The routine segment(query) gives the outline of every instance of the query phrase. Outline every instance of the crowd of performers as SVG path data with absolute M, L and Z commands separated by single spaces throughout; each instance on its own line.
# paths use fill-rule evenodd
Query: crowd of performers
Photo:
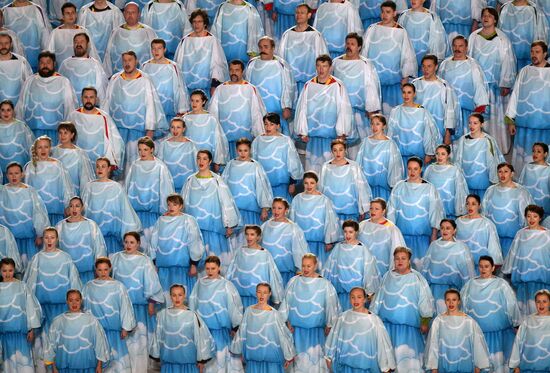
M 550 353 L 550 65 L 548 59 L 550 0 L 429 0 L 394 1 L 366 0 L 293 1 L 187 0 L 66 2 L 58 0 L 0 0 L 0 263 L 0 364 L 2 372 L 141 373 L 160 363 L 161 372 L 340 373 L 379 372 L 550 372 Z

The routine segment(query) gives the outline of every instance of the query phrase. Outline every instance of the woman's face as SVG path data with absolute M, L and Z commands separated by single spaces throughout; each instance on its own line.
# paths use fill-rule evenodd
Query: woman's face
M 111 267 L 106 263 L 99 263 L 96 267 L 96 275 L 99 280 L 105 280 L 109 278 L 111 270 Z
M 448 310 L 450 312 L 458 311 L 460 306 L 460 300 L 458 295 L 454 293 L 448 293 L 445 297 L 445 303 Z
M 154 148 L 147 146 L 149 145 L 144 144 L 140 144 L 138 145 L 138 149 L 139 155 L 141 160 L 147 160 L 153 157 L 154 149 Z
M 277 201 L 272 203 L 272 212 L 273 218 L 278 219 L 284 219 L 286 216 L 288 210 L 285 205 L 284 203 Z
M 371 121 L 371 130 L 373 135 L 383 134 L 385 130 L 386 126 L 379 118 L 374 117 Z
M 451 223 L 447 222 L 443 222 L 440 226 L 441 235 L 443 240 L 449 241 L 452 240 L 456 232 L 456 230 Z
M 478 266 L 479 271 L 481 279 L 482 278 L 488 278 L 492 277 L 495 267 L 487 260 L 480 260 Z
M 317 182 L 312 178 L 304 178 L 303 182 L 304 186 L 304 189 L 306 193 L 312 193 L 316 191 L 317 189 Z
M 15 117 L 14 114 L 14 110 L 11 106 L 7 104 L 4 104 L 0 106 L 0 120 L 5 121 L 3 122 L 8 122 L 12 121 Z
M 271 295 L 271 293 L 268 287 L 266 286 L 259 286 L 256 291 L 257 302 L 260 304 L 266 305 L 268 302 Z
M 478 201 L 474 198 L 470 197 L 466 199 L 466 208 L 469 214 L 471 215 L 478 214 L 480 210 L 480 205 Z
M 9 282 L 13 280 L 15 272 L 15 270 L 14 266 L 7 264 L 5 264 L 1 266 L 0 270 L 2 278 L 4 282 Z
M 170 131 L 172 135 L 172 136 L 176 137 L 181 136 L 184 134 L 185 130 L 185 126 L 182 122 L 178 120 L 173 120 L 170 126 Z
M 50 153 L 51 147 L 50 142 L 47 140 L 41 140 L 37 142 L 36 147 L 36 153 L 38 157 L 39 160 L 46 160 L 50 157 Z
M 544 150 L 541 146 L 537 145 L 533 147 L 532 152 L 533 162 L 537 163 L 540 162 L 545 162 L 546 158 L 547 158 L 548 154 L 547 152 L 544 152 Z
M 538 315 L 539 314 L 544 314 L 550 310 L 550 299 L 548 295 L 544 294 L 540 295 L 538 295 L 535 300 Z
M 396 270 L 400 273 L 403 273 L 407 271 L 410 267 L 410 261 L 409 257 L 406 253 L 402 252 L 399 252 L 394 255 L 394 266 Z
M 358 234 L 358 232 L 352 227 L 345 227 L 344 229 L 343 227 L 344 239 L 347 241 L 352 241 L 356 239 Z
M 333 156 L 335 160 L 341 160 L 345 159 L 346 154 L 346 150 L 344 145 L 342 144 L 336 144 L 332 147 L 331 151 Z
M 482 124 L 479 119 L 479 118 L 472 116 L 470 116 L 468 121 L 469 123 L 469 129 L 471 133 L 476 134 L 481 132 L 482 128 Z
M 80 217 L 82 216 L 83 208 L 82 202 L 78 199 L 74 199 L 70 201 L 69 208 L 69 213 L 71 217 Z
M 57 244 L 58 238 L 57 232 L 51 230 L 47 230 L 44 234 L 43 239 L 44 245 L 46 249 L 53 249 L 57 248 Z
M 497 170 L 497 172 L 498 176 L 501 183 L 507 183 L 511 181 L 512 181 L 513 176 L 513 172 L 511 170 L 508 166 L 504 166 Z
M 78 293 L 74 292 L 72 294 L 71 292 L 67 298 L 67 304 L 70 312 L 78 312 L 81 310 L 82 300 L 81 296 Z
M 362 309 L 366 302 L 366 298 L 364 292 L 360 289 L 353 289 L 350 294 L 350 302 L 352 306 L 353 310 L 357 310 Z
M 449 155 L 446 149 L 444 148 L 437 148 L 435 156 L 436 158 L 436 162 L 439 164 L 447 164 L 449 159 Z
M 537 227 L 539 226 L 542 219 L 542 217 L 537 213 L 532 211 L 528 211 L 526 215 L 526 219 L 529 227 Z
M 316 265 L 317 265 L 316 261 L 312 258 L 303 258 L 302 261 L 302 275 L 306 277 L 311 277 L 316 274 L 315 273 Z
M 197 156 L 197 166 L 199 170 L 200 171 L 209 170 L 211 162 L 209 159 L 208 155 L 203 153 L 198 153 Z
M 379 220 L 385 217 L 386 210 L 384 209 L 380 203 L 376 202 L 371 202 L 369 212 L 371 219 Z
M 197 94 L 191 96 L 190 101 L 191 107 L 193 111 L 200 111 L 204 109 L 204 103 L 205 103 L 201 95 Z
M 184 290 L 180 287 L 174 287 L 170 292 L 170 296 L 172 303 L 174 307 L 180 307 L 184 305 L 185 298 L 185 294 Z
M 124 247 L 126 252 L 130 253 L 134 253 L 138 252 L 140 245 L 140 244 L 136 239 L 136 238 L 130 235 L 127 235 L 124 239 Z
M 100 160 L 96 162 L 96 175 L 98 179 L 102 179 L 109 178 L 110 174 L 110 167 L 107 162 L 103 161 L 104 160 Z
M 410 161 L 407 165 L 407 169 L 408 177 L 409 180 L 417 180 L 421 179 L 422 167 L 421 169 L 421 165 L 414 161 Z
M 220 266 L 219 266 L 215 263 L 206 263 L 205 266 L 205 271 L 208 278 L 217 278 L 220 273 Z
M 414 103 L 415 93 L 413 88 L 409 86 L 406 86 L 402 88 L 402 94 L 403 102 L 406 103 Z

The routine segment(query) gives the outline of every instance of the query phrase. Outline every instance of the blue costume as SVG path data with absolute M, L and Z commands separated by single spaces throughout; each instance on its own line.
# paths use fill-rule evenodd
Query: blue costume
M 0 282 L 0 304 L 2 304 L 0 311 L 0 355 L 3 361 L 0 366 L 4 372 L 35 373 L 31 348 L 31 344 L 27 340 L 27 333 L 32 330 L 41 327 L 42 311 L 39 302 L 24 282 L 17 280 L 10 282 Z
M 550 320 L 549 316 L 530 315 L 522 323 L 516 335 L 509 363 L 509 367 L 514 368 L 520 368 L 520 372 L 535 373 L 541 373 L 550 370 L 550 361 L 548 358 L 548 339 L 550 335 Z
M 10 258 L 14 260 L 15 264 L 15 273 L 23 273 L 23 265 L 19 251 L 14 237 L 10 230 L 5 226 L 0 224 L 0 259 L 6 258 Z
M 243 306 L 247 307 L 256 303 L 256 286 L 261 282 L 269 283 L 272 289 L 272 293 L 271 300 L 273 304 L 278 304 L 282 301 L 284 293 L 284 284 L 280 273 L 270 252 L 264 248 L 255 249 L 244 246 L 237 250 L 227 270 L 227 279 L 234 284 L 241 298 Z
M 430 370 L 436 369 L 440 372 L 455 372 L 466 373 L 473 372 L 475 368 L 485 369 L 489 369 L 491 365 L 488 348 L 483 334 L 481 329 L 475 320 L 467 315 L 454 316 L 441 314 L 433 320 L 426 343 L 426 348 L 424 360 L 424 365 L 425 369 Z
M 100 73 L 105 74 L 101 66 L 100 58 L 96 50 L 95 45 L 88 32 L 85 28 L 79 25 L 74 25 L 74 29 L 63 24 L 55 28 L 51 32 L 46 46 L 46 50 L 50 51 L 56 55 L 56 66 L 61 67 L 64 61 L 74 56 L 73 40 L 75 35 L 80 34 L 86 34 L 90 40 L 88 43 L 86 52 L 89 54 L 89 58 L 95 60 L 94 66 L 95 65 L 100 68 Z M 78 95 L 80 92 L 76 91 Z
M 434 155 L 437 145 L 442 144 L 442 138 L 434 120 L 429 111 L 420 105 L 413 107 L 405 106 L 402 104 L 393 108 L 389 117 L 387 135 L 395 141 L 399 148 L 404 165 L 407 165 L 407 161 L 410 157 L 415 156 L 424 159 L 426 155 Z
M 378 272 L 381 278 L 390 270 L 393 268 L 393 254 L 396 247 L 402 246 L 406 246 L 404 239 L 398 227 L 392 222 L 387 219 L 379 223 L 374 223 L 369 219 L 361 222 L 359 232 L 358 239 L 367 246 L 372 254 L 375 258 Z
M 22 165 L 26 164 L 30 159 L 30 152 L 29 150 L 34 141 L 34 136 L 28 126 L 24 123 L 16 119 L 13 122 L 0 125 L 0 167 L 1 171 L 6 172 L 6 166 L 12 162 L 16 162 Z
M 16 106 L 20 92 L 25 80 L 30 76 L 32 76 L 32 71 L 29 64 L 25 58 L 17 54 L 12 53 L 12 58 L 8 60 L 2 60 L 0 63 L 0 78 L 3 82 L 2 87 L 0 87 L 0 100 L 10 100 Z M 6 34 L 4 30 L 0 30 L 0 35 L 4 36 Z M 12 39 L 12 49 L 14 49 L 13 44 L 13 36 Z
M 141 253 L 129 254 L 122 251 L 116 253 L 111 256 L 113 278 L 121 282 L 128 290 L 128 294 L 131 300 L 137 325 L 129 336 L 127 341 L 130 359 L 132 366 L 132 372 L 140 372 L 145 373 L 147 370 L 147 363 L 155 326 L 155 317 L 148 314 L 148 303 L 164 303 L 165 299 L 156 269 L 151 259 Z
M 349 244 L 343 241 L 338 243 L 331 251 L 322 271 L 322 275 L 333 284 L 338 294 L 339 300 L 342 310 L 347 310 L 351 308 L 350 297 L 351 290 L 355 287 L 362 287 L 369 294 L 377 292 L 380 284 L 380 279 L 376 264 L 376 260 L 367 247 L 360 242 L 357 244 Z
M 424 170 L 424 178 L 429 182 L 433 184 L 437 189 L 445 210 L 446 217 L 453 219 L 466 213 L 465 202 L 468 191 L 468 186 L 462 171 L 458 166 L 451 164 L 442 165 L 436 164 L 431 164 Z
M 543 228 L 543 230 L 524 228 L 518 231 L 502 267 L 502 272 L 511 275 L 511 280 L 516 290 L 518 299 L 519 306 L 523 317 L 536 312 L 536 306 L 534 301 L 536 292 L 542 289 L 546 289 L 550 288 L 550 230 Z
M 81 195 L 86 207 L 85 216 L 95 221 L 98 225 L 103 235 L 106 245 L 108 255 L 118 252 L 122 247 L 122 238 L 125 233 L 131 231 L 141 231 L 141 223 L 129 200 L 124 188 L 118 183 L 109 179 L 107 182 L 95 181 L 91 182 L 83 187 Z
M 186 3 L 189 14 L 190 13 L 195 10 L 200 8 L 207 12 L 210 22 L 214 19 L 217 13 L 219 7 L 225 0 L 188 0 Z
M 261 309 L 257 309 L 252 306 L 247 308 L 244 314 L 241 325 L 231 344 L 230 348 L 231 352 L 238 355 L 242 355 L 247 365 L 247 373 L 259 373 L 263 372 L 278 373 L 284 373 L 283 364 L 287 361 L 292 360 L 296 354 L 292 336 L 285 324 L 282 316 L 279 312 L 272 308 L 268 310 Z
M 78 105 L 82 105 L 82 89 L 88 87 L 94 87 L 97 91 L 98 105 L 103 101 L 108 83 L 108 79 L 101 63 L 98 59 L 91 57 L 69 57 L 62 62 L 64 63 L 57 62 L 59 69 L 59 73 L 70 81 L 75 95 L 78 101 Z M 71 54 L 72 52 L 72 36 L 71 38 L 71 42 L 66 44 L 71 45 Z
M 497 184 L 490 187 L 487 191 L 483 199 L 482 204 L 485 215 L 494 222 L 498 233 L 502 250 L 503 256 L 506 257 L 508 253 L 513 239 L 518 231 L 526 225 L 524 213 L 526 206 L 534 203 L 532 198 L 528 191 L 521 185 L 515 183 L 515 187 L 504 187 Z
M 99 257 L 106 257 L 107 253 L 103 236 L 97 224 L 92 220 L 83 217 L 82 221 L 69 222 L 67 218 L 59 222 L 56 226 L 59 237 L 59 248 L 70 255 L 79 272 L 82 283 L 86 283 L 95 278 L 95 260 Z
M 514 328 L 519 325 L 521 318 L 514 291 L 508 283 L 504 279 L 497 277 L 492 277 L 487 279 L 478 277 L 467 282 L 463 287 L 461 291 L 462 309 L 474 319 L 476 320 L 484 334 L 489 350 L 491 363 L 495 373 L 509 373 L 506 365 L 509 359 L 515 334 Z
M 196 220 L 191 216 L 186 214 L 182 214 L 177 216 L 160 216 L 158 220 L 152 229 L 149 253 L 152 260 L 154 260 L 158 270 L 162 287 L 166 294 L 168 300 L 170 286 L 176 283 L 184 286 L 186 290 L 186 295 L 190 293 L 196 281 L 196 277 L 188 276 L 189 268 L 192 264 L 197 266 L 199 261 L 203 259 L 205 251 L 200 230 Z
M 218 164 L 226 164 L 229 157 L 229 147 L 227 139 L 219 122 L 213 115 L 207 112 L 196 114 L 189 112 L 182 117 L 186 124 L 186 130 L 185 135 L 194 142 L 197 149 L 209 150 L 212 154 L 213 158 L 213 163 Z
M 309 252 L 308 246 L 303 232 L 299 225 L 291 221 L 279 222 L 270 219 L 261 226 L 262 234 L 261 246 L 267 249 L 272 255 L 278 270 L 282 277 L 284 287 L 288 282 L 296 273 L 301 268 L 302 262 L 302 257 Z
M 438 229 L 441 221 L 445 216 L 444 208 L 439 196 L 437 189 L 431 184 L 423 180 L 421 183 L 413 183 L 403 180 L 396 185 L 391 194 L 387 210 L 387 218 L 395 223 L 402 233 L 406 242 L 408 247 L 412 250 L 412 261 L 417 269 L 421 267 L 421 259 L 424 257 L 430 243 L 430 239 L 433 228 Z
M 419 373 L 423 372 L 422 367 L 422 356 L 424 352 L 424 340 L 420 331 L 421 318 L 430 318 L 435 314 L 434 300 L 427 282 L 422 275 L 414 270 L 402 275 L 394 271 L 387 272 L 382 281 L 380 288 L 371 304 L 370 310 L 381 318 L 390 336 L 394 350 L 398 371 Z
M 463 0 L 459 1 L 443 0 L 431 0 L 431 4 L 430 9 L 433 13 L 438 14 L 449 38 L 450 41 L 458 34 L 465 36 L 467 38 L 471 31 L 472 27 L 472 23 L 476 20 L 481 22 L 481 14 L 482 8 L 486 6 L 485 1 L 481 0 Z
M 323 194 L 312 194 L 300 193 L 293 199 L 289 215 L 289 219 L 295 222 L 302 230 L 310 251 L 317 256 L 318 262 L 318 268 L 322 268 L 330 253 L 325 250 L 325 245 L 334 243 L 340 241 L 342 238 L 339 220 L 331 200 Z
M 156 32 L 157 36 L 166 42 L 166 57 L 172 59 L 179 43 L 183 36 L 192 31 L 191 25 L 188 19 L 187 11 L 184 5 L 179 0 L 175 0 L 167 3 L 163 3 L 156 1 L 151 1 L 144 6 L 142 17 L 144 23 L 148 25 Z
M 290 137 L 283 135 L 269 136 L 264 134 L 255 138 L 252 144 L 252 157 L 262 165 L 271 186 L 273 197 L 284 197 L 289 203 L 292 199 L 288 191 L 289 184 L 301 180 L 304 170 L 300 158 L 293 141 Z
M 422 274 L 426 279 L 429 284 L 436 303 L 436 310 L 438 314 L 446 311 L 444 292 L 450 288 L 454 288 L 460 290 L 467 281 L 475 276 L 473 260 L 468 248 L 465 244 L 460 241 L 446 241 L 440 238 L 430 244 L 428 250 L 423 259 L 422 268 Z
M 120 282 L 116 280 L 102 280 L 96 279 L 87 283 L 83 289 L 83 300 L 84 308 L 92 313 L 96 318 L 104 329 L 109 345 L 111 356 L 109 361 L 105 369 L 108 372 L 131 373 L 131 364 L 126 340 L 121 339 L 121 331 L 124 330 L 130 332 L 135 328 L 136 322 L 131 302 L 125 286 Z
M 58 159 L 63 165 L 68 172 L 75 195 L 80 195 L 80 188 L 94 179 L 94 173 L 91 162 L 86 152 L 78 147 L 72 148 L 63 148 L 59 145 L 52 148 L 52 157 Z
M 44 353 L 44 358 L 47 364 L 54 363 L 59 372 L 68 373 L 95 373 L 98 361 L 105 363 L 110 359 L 110 352 L 108 342 L 103 329 L 97 319 L 90 312 L 65 312 L 54 319 L 50 328 Z
M 230 190 L 221 177 L 211 172 L 211 177 L 200 177 L 196 174 L 189 177 L 181 192 L 184 201 L 185 211 L 196 219 L 201 231 L 206 250 L 207 255 L 215 255 L 220 257 L 224 271 L 231 260 L 232 255 L 227 237 L 225 236 L 226 228 L 231 228 L 239 226 L 241 219 L 239 212 Z
M 302 1 L 298 0 L 273 0 L 273 10 L 277 15 L 277 19 L 274 25 L 274 35 L 277 40 L 281 39 L 283 33 L 295 25 L 295 12 L 297 6 L 303 3 Z
M 65 208 L 68 207 L 70 198 L 74 195 L 74 189 L 68 172 L 61 162 L 55 159 L 53 160 L 30 162 L 24 167 L 25 179 L 26 183 L 36 189 L 47 210 L 49 219 L 52 224 L 56 224 L 64 218 Z
M 326 372 L 326 363 L 324 358 L 325 328 L 331 328 L 335 326 L 340 310 L 337 294 L 333 285 L 327 280 L 318 275 L 312 278 L 299 275 L 292 278 L 287 286 L 285 297 L 280 307 L 279 311 L 292 327 L 297 355 L 295 359 L 294 371 L 298 373 L 321 372 Z
M 7 185 L 0 186 L 0 224 L 4 225 L 10 229 L 16 241 L 23 267 L 26 267 L 28 262 L 34 256 L 37 251 L 35 244 L 35 238 L 42 235 L 43 230 L 50 225 L 46 209 L 40 197 L 35 189 L 29 186 L 23 187 Z
M 242 319 L 243 309 L 241 299 L 237 290 L 231 282 L 221 277 L 213 279 L 203 277 L 198 280 L 190 295 L 188 300 L 189 308 L 197 313 L 204 321 L 213 336 L 217 352 L 215 358 L 206 364 L 205 369 L 206 373 L 216 373 L 220 371 L 237 372 L 242 372 L 242 366 L 241 361 L 230 355 L 229 348 L 231 341 L 230 333 L 232 329 L 239 327 Z
M 181 190 L 188 177 L 197 172 L 196 157 L 198 149 L 197 145 L 192 141 L 170 141 L 169 137 L 160 142 L 158 149 L 157 157 L 165 163 L 172 177 L 174 185 L 174 189 L 177 191 Z
M 531 195 L 536 205 L 543 207 L 545 211 L 545 216 L 549 216 L 550 212 L 550 164 L 546 163 L 542 165 L 531 163 L 525 164 L 518 180 L 518 183 L 524 186 Z
M 214 341 L 204 321 L 195 312 L 185 309 L 167 308 L 160 311 L 157 315 L 157 323 L 155 333 L 153 338 L 151 355 L 161 359 L 161 373 L 185 373 L 198 372 L 197 362 L 208 360 L 214 357 L 216 352 Z
M 391 341 L 382 321 L 378 316 L 369 312 L 364 313 L 348 310 L 340 315 L 335 326 L 329 335 L 325 346 L 326 352 L 326 358 L 331 360 L 333 371 L 345 373 L 362 372 L 384 372 L 396 369 L 396 364 Z
M 260 215 L 262 209 L 270 209 L 273 196 L 268 178 L 260 163 L 252 159 L 248 161 L 242 161 L 238 159 L 233 159 L 228 162 L 223 172 L 222 177 L 225 182 L 228 186 L 235 201 L 237 207 L 242 218 L 243 224 L 261 225 Z
M 480 216 L 479 218 L 471 219 L 466 216 L 461 216 L 456 221 L 457 226 L 456 235 L 456 239 L 465 243 L 469 248 L 475 265 L 477 265 L 481 256 L 487 255 L 493 258 L 495 265 L 499 266 L 503 264 L 503 257 L 499 239 L 495 224 L 488 218 L 484 216 Z M 476 266 L 476 274 L 478 269 Z
M 362 170 L 372 191 L 372 198 L 383 198 L 388 201 L 392 189 L 402 178 L 404 172 L 401 154 L 398 145 L 390 137 L 385 140 L 380 140 L 369 137 L 363 138 L 356 160 Z
M 264 34 L 264 29 L 258 12 L 252 4 L 245 1 L 239 4 L 234 4 L 229 0 L 224 2 L 220 5 L 213 23 L 211 31 L 214 36 L 219 40 L 224 51 L 227 61 L 238 59 L 245 63 L 248 61 L 250 55 L 258 52 L 258 41 Z
M 454 145 L 453 150 L 453 162 L 462 169 L 470 193 L 477 194 L 482 199 L 488 187 L 498 182 L 497 165 L 505 161 L 495 139 L 491 136 L 485 133 L 479 138 L 473 138 L 470 133 L 463 135 Z

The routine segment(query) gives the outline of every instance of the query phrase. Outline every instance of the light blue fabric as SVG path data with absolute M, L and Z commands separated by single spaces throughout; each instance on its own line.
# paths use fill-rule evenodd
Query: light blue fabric
M 388 220 L 378 223 L 374 223 L 370 219 L 362 221 L 359 225 L 359 232 L 358 239 L 367 246 L 372 254 L 375 258 L 378 272 L 381 278 L 385 275 L 387 271 L 393 268 L 393 254 L 396 247 L 402 246 L 406 246 L 404 239 L 398 227 L 392 222 Z
M 25 80 L 32 75 L 32 71 L 30 65 L 24 57 L 17 54 L 12 53 L 12 59 L 8 60 L 3 60 L 0 66 L 0 77 L 3 82 L 2 87 L 0 87 L 0 100 L 8 99 L 15 105 L 17 104 L 20 92 Z M 12 50 L 14 50 L 15 40 L 11 34 L 12 40 Z M 3 35 L 7 35 L 5 29 L 1 31 Z
M 197 145 L 192 141 L 170 141 L 169 137 L 162 141 L 161 141 L 158 148 L 157 157 L 166 164 L 173 180 L 175 190 L 181 190 L 181 189 L 187 180 L 187 178 L 198 171 L 196 161 L 196 157 L 198 149 Z
M 550 370 L 550 360 L 545 358 L 539 358 L 548 354 L 546 347 L 550 333 L 550 320 L 547 316 L 529 315 L 523 322 L 516 335 L 509 364 L 509 367 L 514 368 L 518 367 L 523 372 L 538 373 Z
M 469 219 L 465 215 L 456 219 L 457 228 L 456 233 L 456 239 L 465 243 L 470 250 L 476 269 L 476 273 L 478 273 L 477 265 L 481 256 L 488 255 L 493 258 L 495 265 L 502 265 L 504 261 L 498 235 L 495 224 L 491 220 L 484 216 L 474 219 Z
M 157 36 L 154 30 L 148 26 L 140 23 L 138 28 L 134 29 L 125 28 L 125 24 L 117 25 L 112 31 L 108 41 L 103 60 L 103 66 L 108 76 L 115 74 L 123 69 L 122 62 L 122 53 L 129 50 L 133 50 L 137 56 L 138 64 L 143 64 L 152 57 L 151 54 L 150 43 Z
M 92 7 L 93 3 L 90 3 L 83 5 L 78 14 L 78 24 L 86 28 L 94 43 L 102 61 L 105 55 L 108 41 L 111 34 L 112 30 L 124 23 L 123 15 L 119 8 L 109 1 L 107 5 L 110 9 L 99 12 L 93 10 Z
M 0 125 L 0 167 L 2 172 L 6 174 L 6 166 L 12 162 L 16 162 L 23 166 L 30 160 L 30 148 L 34 141 L 34 135 L 28 126 L 24 123 L 18 120 L 14 120 L 13 122 Z
M 202 149 L 209 150 L 213 156 L 213 163 L 220 164 L 226 164 L 229 158 L 229 153 L 228 142 L 219 122 L 213 115 L 207 112 L 196 114 L 190 112 L 182 116 L 187 128 L 185 134 L 190 139 L 195 143 L 197 149 Z
M 80 195 L 81 186 L 83 186 L 94 179 L 94 174 L 91 162 L 86 152 L 78 147 L 72 148 L 63 148 L 59 145 L 52 148 L 52 157 L 58 159 L 63 164 L 69 175 L 75 195 Z
M 75 96 L 78 102 L 78 106 L 82 106 L 82 89 L 88 87 L 96 87 L 98 100 L 97 103 L 99 107 L 103 101 L 108 82 L 108 78 L 100 61 L 93 57 L 77 57 L 73 56 L 72 37 L 70 37 L 71 43 L 67 43 L 70 47 L 70 56 L 62 62 L 56 59 L 56 66 L 59 66 L 59 73 L 70 81 Z
M 6 258 L 10 258 L 14 260 L 15 264 L 15 273 L 22 273 L 24 268 L 18 248 L 17 244 L 13 235 L 9 229 L 5 226 L 0 224 L 0 259 Z
M 449 218 L 454 218 L 466 214 L 466 210 L 465 205 L 466 197 L 469 193 L 467 184 L 463 173 L 459 166 L 451 164 L 442 165 L 436 164 L 431 164 L 424 170 L 424 178 L 435 186 L 438 191 L 445 210 L 445 215 Z
M 550 212 L 550 166 L 547 162 L 543 165 L 539 165 L 532 163 L 530 163 L 525 165 L 518 180 L 519 184 L 523 185 L 531 195 L 536 205 L 543 207 L 545 211 L 545 216 L 549 216 Z

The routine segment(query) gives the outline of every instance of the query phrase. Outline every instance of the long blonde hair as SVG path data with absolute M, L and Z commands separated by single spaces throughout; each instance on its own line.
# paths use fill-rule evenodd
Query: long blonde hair
M 49 144 L 51 149 L 52 143 L 52 142 L 51 138 L 45 135 L 44 135 L 35 139 L 34 143 L 31 147 L 31 151 L 32 163 L 36 170 L 37 165 L 38 157 L 36 149 L 37 145 L 40 141 L 47 141 Z

